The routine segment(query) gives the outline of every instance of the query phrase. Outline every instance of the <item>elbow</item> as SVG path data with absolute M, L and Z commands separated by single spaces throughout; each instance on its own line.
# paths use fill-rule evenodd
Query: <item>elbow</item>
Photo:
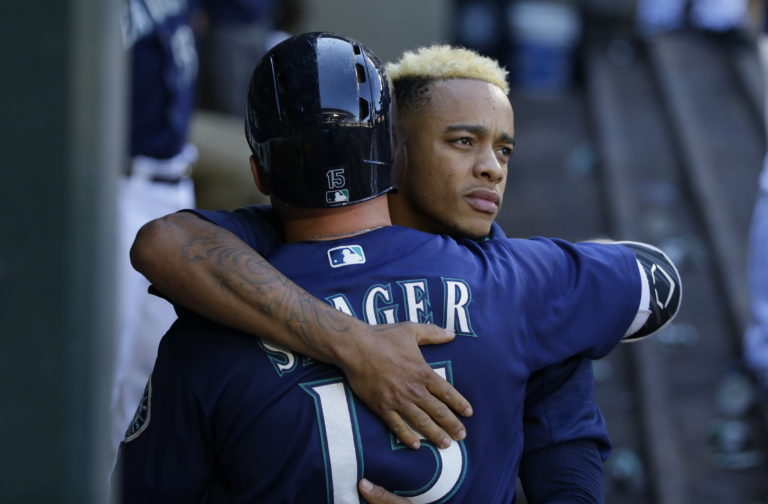
M 165 217 L 153 220 L 143 225 L 138 232 L 130 249 L 130 260 L 134 269 L 146 276 L 150 276 L 154 264 L 162 258 L 162 250 L 163 236 L 168 236 L 168 230 L 172 227 L 171 216 Z
M 145 270 L 152 255 L 149 251 L 152 245 L 151 236 L 155 234 L 158 226 L 157 221 L 151 221 L 141 227 L 136 236 L 130 250 L 130 260 L 133 268 L 143 274 L 145 274 Z

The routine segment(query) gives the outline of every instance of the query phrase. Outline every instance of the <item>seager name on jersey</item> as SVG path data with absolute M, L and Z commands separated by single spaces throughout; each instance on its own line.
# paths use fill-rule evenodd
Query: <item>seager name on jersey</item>
M 404 280 L 370 286 L 359 304 L 352 303 L 345 294 L 336 294 L 325 298 L 329 303 L 340 311 L 373 325 L 384 324 L 392 324 L 403 321 L 419 323 L 434 323 L 455 332 L 457 336 L 476 336 L 472 328 L 469 307 L 472 301 L 472 293 L 469 285 L 462 279 L 441 277 L 441 291 L 436 298 L 430 290 L 426 279 Z M 311 359 L 301 356 L 281 347 L 261 341 L 260 345 L 268 354 L 278 374 L 282 375 L 295 369 L 301 361 L 305 365 L 312 363 Z M 435 322 L 434 302 L 442 302 L 442 320 Z

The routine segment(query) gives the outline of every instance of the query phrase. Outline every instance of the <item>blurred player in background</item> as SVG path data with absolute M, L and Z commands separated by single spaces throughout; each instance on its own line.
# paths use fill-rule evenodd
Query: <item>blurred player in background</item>
M 750 324 L 744 337 L 744 354 L 747 365 L 757 378 L 760 385 L 764 390 L 768 390 L 768 155 L 766 155 L 762 172 L 759 179 L 758 199 L 754 211 L 750 230 L 749 261 Z M 758 40 L 758 47 L 764 74 L 768 79 L 768 8 L 763 7 L 764 25 Z M 768 118 L 768 110 L 765 117 Z
M 118 325 L 111 405 L 111 414 L 113 449 L 117 447 L 134 412 L 152 368 L 161 335 L 175 319 L 175 313 L 166 303 L 146 295 L 149 283 L 131 267 L 128 252 L 138 230 L 147 221 L 179 209 L 194 206 L 194 194 L 190 171 L 198 152 L 187 140 L 190 118 L 193 110 L 197 72 L 197 59 L 194 36 L 190 23 L 191 6 L 187 0 L 170 2 L 157 0 L 125 0 L 123 22 L 123 31 L 130 64 L 130 131 L 129 150 L 131 159 L 119 193 L 119 267 L 117 281 L 117 311 Z
M 245 101 L 251 70 L 251 62 L 256 61 L 268 50 L 275 23 L 275 11 L 280 3 L 273 0 L 201 0 L 206 25 L 200 40 L 201 82 L 201 107 L 207 109 L 243 118 L 245 113 Z
M 748 0 L 638 0 L 636 10 L 636 23 L 639 33 L 645 36 L 651 36 L 691 27 L 700 30 L 712 33 L 740 32 L 746 29 Z

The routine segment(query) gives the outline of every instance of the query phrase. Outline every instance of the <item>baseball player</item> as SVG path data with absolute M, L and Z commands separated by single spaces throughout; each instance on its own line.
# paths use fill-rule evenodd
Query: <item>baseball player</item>
M 197 73 L 197 59 L 190 19 L 193 4 L 185 0 L 169 2 L 162 0 L 124 0 L 123 5 L 123 33 L 130 69 L 130 135 L 129 152 L 131 159 L 128 173 L 119 180 L 117 229 L 119 258 L 117 262 L 115 307 L 117 327 L 111 397 L 110 449 L 113 459 L 128 422 L 132 416 L 152 367 L 159 338 L 175 320 L 174 312 L 169 305 L 156 297 L 146 296 L 148 281 L 131 268 L 127 253 L 138 230 L 147 221 L 195 204 L 193 182 L 189 175 L 197 157 L 197 149 L 188 140 L 188 129 L 193 108 Z
M 332 34 L 306 34 L 292 38 L 273 49 L 257 66 L 250 87 L 247 132 L 257 186 L 271 197 L 287 238 L 269 259 L 311 294 L 325 299 L 337 309 L 376 325 L 402 320 L 438 323 L 458 334 L 452 343 L 423 349 L 435 373 L 458 385 L 475 403 L 475 414 L 465 422 L 473 435 L 441 449 L 404 450 L 384 424 L 356 400 L 339 370 L 270 344 L 253 345 L 250 336 L 185 313 L 162 340 L 156 365 L 137 416 L 121 448 L 122 490 L 126 501 L 358 502 L 357 481 L 363 476 L 398 491 L 414 502 L 512 502 L 522 446 L 522 413 L 525 383 L 532 372 L 577 354 L 595 358 L 606 354 L 619 340 L 649 335 L 670 321 L 680 303 L 680 279 L 673 265 L 659 250 L 645 244 L 571 244 L 563 241 L 498 239 L 477 243 L 391 226 L 386 195 L 395 185 L 389 89 L 383 68 L 362 44 Z M 487 106 L 509 108 L 509 122 L 492 125 L 512 134 L 511 106 L 501 90 L 486 83 Z M 347 202 L 327 201 L 328 191 L 347 191 Z M 319 314 L 302 306 L 294 313 L 298 321 Z M 282 281 L 274 276 L 257 287 L 267 289 Z M 310 75 L 319 82 L 313 90 L 302 85 Z M 345 262 L 345 251 L 362 259 Z M 254 272 L 266 266 L 257 262 L 248 265 Z M 241 214 L 230 213 L 232 222 L 242 222 Z M 510 154 L 501 148 L 497 155 L 503 160 Z
M 389 194 L 394 223 L 405 224 L 423 231 L 473 237 L 503 237 L 503 232 L 493 223 L 505 184 L 505 161 L 495 170 L 477 169 L 466 161 L 479 159 L 477 166 L 488 164 L 472 153 L 490 154 L 510 149 L 510 130 L 487 142 L 487 136 L 477 136 L 478 127 L 506 117 L 506 109 L 483 109 L 485 81 L 507 93 L 506 74 L 496 62 L 460 48 L 435 46 L 407 54 L 388 69 L 398 96 L 399 120 L 405 132 L 409 162 L 397 194 Z M 552 502 L 553 496 L 603 500 L 603 460 L 607 457 L 610 444 L 603 420 L 594 399 L 591 363 L 582 357 L 575 357 L 534 374 L 528 384 L 524 417 L 525 449 L 520 474 L 529 503 Z M 133 249 L 143 251 L 135 265 L 170 297 L 219 322 L 277 341 L 298 353 L 309 353 L 320 360 L 335 362 L 317 349 L 340 347 L 342 358 L 347 348 L 358 349 L 363 343 L 342 341 L 345 333 L 335 329 L 350 324 L 339 320 L 325 325 L 327 336 L 320 329 L 303 327 L 298 333 L 280 341 L 266 330 L 292 326 L 278 317 L 270 323 L 257 324 L 260 302 L 256 293 L 271 299 L 269 306 L 278 306 L 285 295 L 252 289 L 252 279 L 228 281 L 223 289 L 234 292 L 234 299 L 213 299 L 213 293 L 221 293 L 224 271 L 212 269 L 212 284 L 194 283 L 180 287 L 180 282 L 198 278 L 203 269 L 199 254 L 192 255 L 188 263 L 157 244 L 169 245 L 172 253 L 189 242 L 204 244 L 208 250 L 228 250 L 228 257 L 258 259 L 251 248 L 234 238 L 219 240 L 222 231 L 186 214 L 176 214 L 149 225 L 153 239 L 148 241 L 144 230 Z M 397 382 L 409 390 L 425 378 L 411 372 L 415 351 L 401 335 L 397 345 L 383 346 L 389 339 L 375 338 L 374 349 L 357 353 L 347 351 L 345 363 L 336 363 L 347 372 L 353 391 L 409 445 L 418 445 L 411 431 L 397 430 L 399 417 L 381 406 L 394 394 L 380 388 Z M 219 221 L 215 213 L 198 212 L 199 216 L 226 227 L 250 243 L 265 257 L 282 239 L 268 209 L 255 207 L 242 210 L 243 222 Z M 449 442 L 443 430 L 424 420 L 425 411 L 457 439 L 463 439 L 464 427 L 436 408 L 423 407 L 420 396 L 399 412 L 420 414 L 408 420 L 439 446 Z M 464 193 L 475 195 L 478 186 L 491 176 L 496 189 L 488 197 L 500 196 L 498 204 L 482 209 L 482 193 L 469 204 Z M 433 379 L 434 398 L 442 398 L 443 387 L 432 372 Z M 456 131 L 453 125 L 470 123 L 472 131 Z M 346 331 L 362 338 L 367 328 Z M 368 362 L 362 371 L 356 371 L 355 364 Z M 297 346 L 307 341 L 315 343 L 311 348 Z M 204 295 L 196 301 L 188 296 L 195 293 Z M 335 202 L 337 190 L 329 193 Z M 186 232 L 174 240 L 180 229 Z M 317 85 L 310 79 L 305 86 Z

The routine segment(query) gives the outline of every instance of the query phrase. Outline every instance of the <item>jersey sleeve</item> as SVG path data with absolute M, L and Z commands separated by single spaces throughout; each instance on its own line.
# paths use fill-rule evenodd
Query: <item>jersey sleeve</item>
M 231 232 L 261 255 L 265 257 L 272 253 L 282 240 L 279 222 L 270 205 L 252 205 L 237 209 L 234 211 L 191 209 L 184 210 L 227 230 Z
M 602 490 L 604 486 L 604 461 L 610 453 L 611 443 L 603 417 L 595 400 L 593 371 L 591 361 L 581 356 L 576 356 L 556 364 L 551 365 L 532 374 L 527 384 L 523 418 L 524 449 L 521 460 L 521 481 L 528 501 L 534 504 L 564 501 L 602 502 Z M 502 238 L 504 233 L 499 229 L 500 235 L 492 231 L 491 237 Z
M 528 247 L 516 247 L 517 260 L 522 266 L 515 280 L 525 292 L 524 309 L 526 320 L 526 352 L 535 371 L 575 355 L 580 355 L 593 359 L 603 357 L 620 342 L 639 310 L 642 290 L 640 273 L 635 256 L 628 248 L 615 244 L 581 243 L 575 244 L 564 241 L 538 238 L 526 241 Z
M 202 503 L 213 473 L 212 435 L 207 417 L 196 395 L 184 378 L 185 372 L 174 357 L 166 335 L 159 348 L 157 361 L 136 414 L 119 449 L 117 465 L 112 478 L 113 501 L 121 503 Z
M 599 504 L 604 502 L 604 464 L 595 445 L 585 440 L 566 444 L 556 444 L 526 455 L 521 461 L 520 476 L 527 502 L 531 504 L 588 503 Z M 559 468 L 553 473 L 553 467 Z
M 549 366 L 531 375 L 526 388 L 526 397 L 523 415 L 524 450 L 521 460 L 521 481 L 528 501 L 533 504 L 555 502 L 583 502 L 575 497 L 585 498 L 584 502 L 602 502 L 602 489 L 604 485 L 604 462 L 610 452 L 610 441 L 603 417 L 595 401 L 591 361 L 577 355 L 561 363 Z
M 603 417 L 596 402 L 594 391 L 594 379 L 590 360 L 577 356 L 560 363 L 549 366 L 532 374 L 526 388 L 524 416 L 525 455 L 552 445 L 574 441 L 587 441 L 597 448 L 602 459 L 606 459 L 610 450 L 610 441 Z

